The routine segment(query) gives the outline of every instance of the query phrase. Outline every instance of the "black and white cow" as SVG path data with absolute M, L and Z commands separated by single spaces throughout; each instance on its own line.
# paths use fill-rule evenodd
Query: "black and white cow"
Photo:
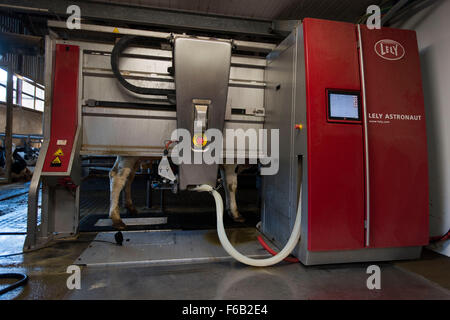
M 27 164 L 23 156 L 23 151 L 19 148 L 17 148 L 13 143 L 12 150 L 11 176 L 12 181 L 30 181 L 32 177 L 32 172 L 28 169 Z M 4 175 L 6 174 L 4 170 L 6 165 L 5 148 L 0 146 L 0 175 Z
M 127 227 L 123 222 L 120 216 L 119 205 L 120 192 L 125 188 L 125 207 L 130 214 L 137 214 L 137 211 L 132 201 L 131 192 L 131 185 L 134 179 L 136 171 L 140 168 L 144 168 L 148 166 L 148 159 L 128 156 L 118 156 L 113 167 L 109 172 L 110 182 L 110 206 L 109 217 L 112 219 L 113 227 L 119 230 L 123 230 Z M 245 222 L 244 218 L 238 211 L 236 200 L 238 165 L 224 165 L 220 167 L 222 181 L 226 197 L 226 210 L 233 220 L 239 222 Z

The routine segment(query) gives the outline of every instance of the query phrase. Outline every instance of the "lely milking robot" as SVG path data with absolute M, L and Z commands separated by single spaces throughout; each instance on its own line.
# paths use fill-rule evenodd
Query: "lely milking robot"
M 245 150 L 223 148 L 223 158 L 242 151 L 246 158 L 253 154 L 259 159 L 270 158 L 277 163 L 277 174 L 263 174 L 261 232 L 283 250 L 269 259 L 250 259 L 237 252 L 227 239 L 222 221 L 223 207 L 221 196 L 215 191 L 218 164 L 179 164 L 177 177 L 172 182 L 178 189 L 210 192 L 216 200 L 218 234 L 222 245 L 229 254 L 245 264 L 265 266 L 279 262 L 292 252 L 305 265 L 419 258 L 422 246 L 428 243 L 428 178 L 424 107 L 417 42 L 415 32 L 388 28 L 369 30 L 367 26 L 305 18 L 278 47 L 258 43 L 123 29 L 101 31 L 121 36 L 120 44 L 124 46 L 119 73 L 111 62 L 114 45 L 48 37 L 46 44 L 46 76 L 45 139 L 30 189 L 28 215 L 28 231 L 25 249 L 41 246 L 52 239 L 76 235 L 78 228 L 80 185 L 80 156 L 94 154 L 162 157 L 164 143 L 175 129 L 185 129 L 194 136 L 190 152 L 204 152 L 208 147 L 206 131 L 210 129 L 260 129 L 279 130 L 279 145 L 270 144 L 252 154 L 247 145 Z M 135 34 L 141 37 L 169 39 L 173 50 L 148 48 L 131 43 Z M 233 54 L 233 47 L 271 49 L 266 58 L 244 57 Z M 38 190 L 42 183 L 42 210 L 38 224 Z M 57 22 L 51 22 L 49 27 L 62 28 Z M 277 149 L 280 157 L 272 157 Z M 202 145 L 195 149 L 196 140 Z

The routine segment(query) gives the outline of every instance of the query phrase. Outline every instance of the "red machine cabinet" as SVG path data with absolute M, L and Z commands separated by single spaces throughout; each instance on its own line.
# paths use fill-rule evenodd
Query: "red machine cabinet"
M 48 148 L 43 167 L 43 173 L 67 173 L 69 169 L 69 165 L 77 128 L 78 126 L 78 86 L 80 51 L 78 46 L 61 44 L 57 44 L 55 48 L 54 73 L 52 93 L 51 120 L 50 139 Z
M 428 173 L 424 107 L 417 41 L 414 32 L 387 28 L 379 30 L 370 30 L 361 25 L 361 39 L 359 39 L 358 27 L 353 24 L 312 19 L 305 19 L 303 23 L 304 39 L 308 140 L 308 251 L 353 250 L 367 248 L 400 247 L 425 245 L 428 241 Z M 358 121 L 330 121 L 327 97 L 330 90 L 359 93 L 361 107 L 365 97 L 367 120 L 362 109 Z M 368 163 L 365 156 L 365 133 L 368 141 Z M 359 40 L 361 40 L 363 67 L 360 60 Z M 366 178 L 370 182 L 369 189 L 365 187 Z M 364 129 L 363 121 L 367 121 L 367 133 Z M 368 164 L 369 174 L 364 173 Z

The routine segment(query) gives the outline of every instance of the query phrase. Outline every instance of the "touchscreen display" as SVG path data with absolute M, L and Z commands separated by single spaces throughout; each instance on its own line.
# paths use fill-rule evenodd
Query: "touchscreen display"
M 328 93 L 329 105 L 329 119 L 355 120 L 360 120 L 359 107 L 359 95 L 354 93 L 330 92 Z

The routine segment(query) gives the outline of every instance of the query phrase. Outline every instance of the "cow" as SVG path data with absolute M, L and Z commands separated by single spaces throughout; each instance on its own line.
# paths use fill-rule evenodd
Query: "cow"
M 119 204 L 120 193 L 124 188 L 125 200 L 125 208 L 130 215 L 135 215 L 138 213 L 133 203 L 131 195 L 131 186 L 135 176 L 136 171 L 140 168 L 144 169 L 148 167 L 148 158 L 144 158 L 129 156 L 118 156 L 112 168 L 109 173 L 110 183 L 110 202 L 109 217 L 112 221 L 112 226 L 118 230 L 123 230 L 127 227 L 120 217 Z M 240 171 L 240 165 L 221 165 L 220 170 L 222 183 L 224 188 L 226 201 L 225 208 L 227 212 L 234 221 L 243 223 L 245 221 L 244 217 L 239 213 L 236 202 L 237 180 L 237 175 Z
M 24 159 L 22 150 L 16 147 L 14 143 L 12 146 L 12 151 L 11 174 L 11 178 L 12 182 L 23 181 L 27 182 L 31 180 L 32 176 L 32 172 L 28 169 L 26 160 Z M 0 147 L 0 176 L 6 176 L 5 168 L 6 162 L 5 156 L 6 152 L 4 147 Z

